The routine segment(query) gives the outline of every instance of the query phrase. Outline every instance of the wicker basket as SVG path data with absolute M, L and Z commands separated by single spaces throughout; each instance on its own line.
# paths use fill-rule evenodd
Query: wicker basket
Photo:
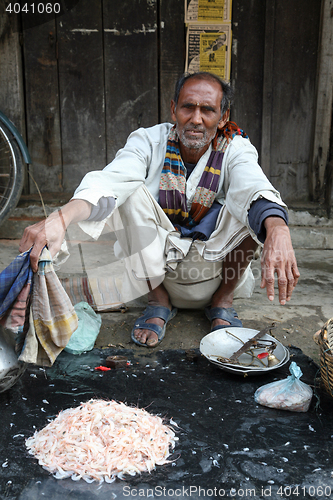
M 332 337 L 333 329 L 333 317 L 327 321 L 320 331 L 316 334 L 314 338 L 316 342 L 320 348 L 320 367 L 321 377 L 322 383 L 326 391 L 333 397 L 333 355 L 332 350 L 330 347 Z

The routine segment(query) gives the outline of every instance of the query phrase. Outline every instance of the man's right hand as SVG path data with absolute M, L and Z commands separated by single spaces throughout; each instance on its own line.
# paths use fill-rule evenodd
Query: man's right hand
M 71 200 L 71 201 L 59 210 L 53 213 L 46 219 L 26 228 L 20 242 L 19 251 L 24 252 L 33 247 L 30 254 L 30 261 L 33 272 L 37 272 L 38 266 L 38 261 L 42 250 L 46 245 L 53 259 L 60 249 L 65 236 L 66 230 L 70 223 L 86 220 L 89 216 L 91 211 L 91 205 L 87 202 L 83 200 Z
M 279 217 L 270 216 L 266 218 L 264 222 L 266 230 L 266 237 L 263 250 L 261 257 L 261 264 L 262 272 L 261 289 L 266 287 L 268 299 L 274 301 L 274 290 L 275 272 L 278 278 L 279 301 L 282 306 L 291 299 L 292 292 L 297 284 L 300 274 L 298 270 L 296 259 L 292 245 L 289 229 L 284 220 Z

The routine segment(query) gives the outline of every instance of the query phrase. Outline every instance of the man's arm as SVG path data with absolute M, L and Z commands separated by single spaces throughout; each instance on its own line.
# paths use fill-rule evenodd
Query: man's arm
M 118 151 L 115 159 L 102 170 L 87 172 L 74 194 L 73 199 L 58 212 L 54 212 L 47 219 L 26 229 L 20 243 L 20 252 L 28 250 L 33 246 L 30 256 L 32 270 L 37 271 L 39 256 L 43 247 L 47 245 L 52 257 L 59 251 L 67 228 L 70 223 L 84 221 L 88 219 L 92 221 L 100 221 L 112 212 L 114 205 L 112 200 L 116 199 L 119 207 L 139 187 L 144 183 L 150 166 L 153 145 L 165 142 L 171 125 L 165 124 L 147 129 L 140 129 L 132 133 L 128 139 L 125 147 Z M 151 174 L 152 178 L 160 166 L 159 161 L 155 161 Z M 157 155 L 158 159 L 164 159 L 165 152 L 161 145 Z
M 272 301 L 274 298 L 274 281 L 276 272 L 278 278 L 279 300 L 280 304 L 283 305 L 290 300 L 293 291 L 298 281 L 300 274 L 297 267 L 297 263 L 292 245 L 289 229 L 285 222 L 282 218 L 273 216 L 265 219 L 264 224 L 266 231 L 266 237 L 262 253 L 261 262 L 262 275 L 261 288 L 266 288 L 268 299 Z
M 90 216 L 91 210 L 91 204 L 85 200 L 75 199 L 72 200 L 59 210 L 51 214 L 47 219 L 26 228 L 20 242 L 19 251 L 22 252 L 29 250 L 33 245 L 30 255 L 31 266 L 33 271 L 36 272 L 38 268 L 38 260 L 41 252 L 46 244 L 53 258 L 59 250 L 64 239 L 66 230 L 70 223 L 79 222 L 85 220 Z

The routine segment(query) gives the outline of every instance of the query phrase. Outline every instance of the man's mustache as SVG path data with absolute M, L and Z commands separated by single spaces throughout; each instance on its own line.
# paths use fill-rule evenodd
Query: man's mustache
M 187 127 L 183 128 L 184 132 L 189 131 L 200 132 L 205 133 L 205 129 L 199 126 L 189 126 Z

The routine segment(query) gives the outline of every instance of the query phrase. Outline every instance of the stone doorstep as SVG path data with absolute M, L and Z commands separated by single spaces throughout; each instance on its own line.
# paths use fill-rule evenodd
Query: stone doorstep
M 42 220 L 44 217 L 30 217 L 26 216 L 28 217 L 22 218 L 11 217 L 5 221 L 0 225 L 0 239 L 21 239 L 25 228 Z
M 297 226 L 290 226 L 291 236 L 294 248 L 312 249 L 316 249 L 327 250 L 333 249 L 333 227 L 327 227 L 309 226 L 305 227 Z

